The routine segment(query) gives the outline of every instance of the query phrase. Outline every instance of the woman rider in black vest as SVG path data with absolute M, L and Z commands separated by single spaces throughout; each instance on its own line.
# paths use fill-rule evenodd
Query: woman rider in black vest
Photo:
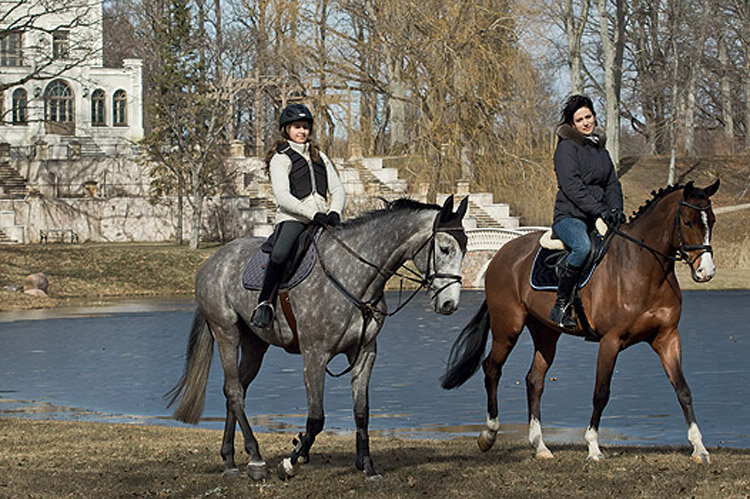
M 266 157 L 272 188 L 277 205 L 276 220 L 276 238 L 264 276 L 264 281 L 258 299 L 258 305 L 253 312 L 252 325 L 261 328 L 268 328 L 272 326 L 275 314 L 273 305 L 276 299 L 276 292 L 292 249 L 298 237 L 308 224 L 312 222 L 321 225 L 338 225 L 345 203 L 345 192 L 334 166 L 328 157 L 310 140 L 313 124 L 312 114 L 305 105 L 294 103 L 284 108 L 279 119 L 279 127 L 283 140 L 279 141 Z
M 589 233 L 598 217 L 602 217 L 609 226 L 617 226 L 625 221 L 621 186 L 609 154 L 605 148 L 605 137 L 595 133 L 596 117 L 591 99 L 582 95 L 572 95 L 567 100 L 561 112 L 561 120 L 556 131 L 559 139 L 554 156 L 554 163 L 558 187 L 554 209 L 553 232 L 571 250 L 562 266 L 556 301 L 548 319 L 562 327 L 571 328 L 577 326 L 570 307 L 573 292 L 590 249 Z

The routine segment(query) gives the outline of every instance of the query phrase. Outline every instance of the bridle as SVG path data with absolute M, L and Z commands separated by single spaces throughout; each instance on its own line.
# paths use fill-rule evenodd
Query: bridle
M 714 254 L 711 245 L 707 244 L 685 244 L 684 241 L 682 227 L 682 222 L 680 218 L 680 207 L 683 206 L 702 212 L 708 212 L 711 208 L 711 202 L 709 199 L 707 205 L 703 207 L 684 201 L 683 194 L 678 201 L 674 217 L 674 222 L 677 226 L 678 238 L 678 247 L 675 255 L 668 255 L 623 232 L 619 228 L 609 227 L 611 231 L 627 240 L 632 242 L 654 254 L 674 262 L 682 261 L 690 267 L 691 271 L 695 274 L 694 263 L 706 253 Z M 689 251 L 700 251 L 695 257 L 691 258 Z
M 341 282 L 330 270 L 325 263 L 317 243 L 317 238 L 313 238 L 312 243 L 322 270 L 337 290 L 360 310 L 363 320 L 356 357 L 345 370 L 337 374 L 332 373 L 326 366 L 326 372 L 333 377 L 339 377 L 351 371 L 359 357 L 363 346 L 366 330 L 375 315 L 386 317 L 394 315 L 407 305 L 422 288 L 433 290 L 433 298 L 449 286 L 462 283 L 462 276 L 457 274 L 450 274 L 437 272 L 437 259 L 435 249 L 437 232 L 446 232 L 456 239 L 465 255 L 466 249 L 466 237 L 462 227 L 441 227 L 439 223 L 440 219 L 440 213 L 438 213 L 433 224 L 431 235 L 416 249 L 408 260 L 413 260 L 429 243 L 429 250 L 427 263 L 426 276 L 422 276 L 418 269 L 414 270 L 402 264 L 394 270 L 384 269 L 362 257 L 327 226 L 323 226 L 323 230 L 340 246 L 362 263 L 372 268 L 387 281 L 393 276 L 397 276 L 401 278 L 399 293 L 399 303 L 393 311 L 380 311 L 377 306 L 382 300 L 385 295 L 382 291 L 376 296 L 366 301 L 347 289 Z M 417 284 L 416 289 L 402 302 L 403 280 L 411 281 Z M 433 281 L 440 278 L 450 279 L 448 283 L 436 289 Z M 407 271 L 410 275 L 399 273 L 400 269 Z

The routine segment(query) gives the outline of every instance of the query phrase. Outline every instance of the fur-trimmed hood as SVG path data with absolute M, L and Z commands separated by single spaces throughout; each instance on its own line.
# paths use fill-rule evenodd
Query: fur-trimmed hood
M 556 128 L 556 133 L 559 138 L 572 140 L 581 146 L 587 140 L 598 148 L 603 149 L 606 144 L 606 135 L 600 131 L 595 131 L 591 136 L 587 136 L 579 132 L 572 126 L 568 124 L 561 124 Z

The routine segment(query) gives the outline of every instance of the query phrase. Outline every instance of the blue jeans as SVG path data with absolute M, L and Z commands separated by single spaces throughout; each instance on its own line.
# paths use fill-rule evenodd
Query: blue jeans
M 585 263 L 591 246 L 586 223 L 579 219 L 570 217 L 562 219 L 553 225 L 554 232 L 570 250 L 570 252 L 565 261 L 571 266 L 580 267 Z

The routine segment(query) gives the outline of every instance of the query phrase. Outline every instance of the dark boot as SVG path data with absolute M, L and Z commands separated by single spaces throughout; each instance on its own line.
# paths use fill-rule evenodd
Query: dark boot
M 275 313 L 273 304 L 276 298 L 276 292 L 283 274 L 284 268 L 284 264 L 278 264 L 269 259 L 265 272 L 263 284 L 258 299 L 258 304 L 252 313 L 251 325 L 255 327 L 266 329 L 271 328 L 275 317 Z
M 560 267 L 560 272 L 557 296 L 552 310 L 549 316 L 550 320 L 561 327 L 569 329 L 576 327 L 577 323 L 573 316 L 572 295 L 580 274 L 581 268 L 572 266 L 565 262 Z

